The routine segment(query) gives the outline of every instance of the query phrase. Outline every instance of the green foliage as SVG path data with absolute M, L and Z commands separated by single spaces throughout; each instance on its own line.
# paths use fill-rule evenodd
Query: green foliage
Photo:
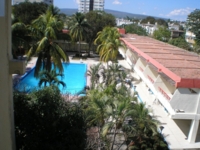
M 78 41 L 79 43 L 78 47 L 79 55 L 80 57 L 81 55 L 81 49 L 80 47 L 81 41 L 85 40 L 87 36 L 87 34 L 90 28 L 90 26 L 87 21 L 87 19 L 86 19 L 84 14 L 80 13 L 77 12 L 76 14 L 72 16 L 72 19 L 69 25 L 70 33 L 71 36 L 74 42 Z
M 168 25 L 166 21 L 162 19 L 155 19 L 154 17 L 148 16 L 148 17 L 142 20 L 141 23 L 146 23 L 155 24 L 156 23 L 161 26 L 168 27 Z
M 170 39 L 168 43 L 175 46 L 182 48 L 186 50 L 191 50 L 191 48 L 187 42 L 186 42 L 184 37 L 180 37 L 178 38 Z
M 197 9 L 195 10 L 188 15 L 187 22 L 188 29 L 196 35 L 196 37 L 195 41 L 197 45 L 200 45 L 200 29 L 199 31 L 200 27 L 200 22 L 199 17 L 200 19 L 200 9 Z
M 112 150 L 115 143 L 115 139 L 117 135 L 122 128 L 125 122 L 125 119 L 127 119 L 129 113 L 131 113 L 131 107 L 133 106 L 131 102 L 137 100 L 133 97 L 131 97 L 131 94 L 125 85 L 118 88 L 117 89 L 115 85 L 110 85 L 106 87 L 100 87 L 96 89 L 90 90 L 88 92 L 86 98 L 82 103 L 83 106 L 85 111 L 86 116 L 86 120 L 88 124 L 88 127 L 96 126 L 99 128 L 100 134 L 99 132 L 100 135 L 98 140 L 104 145 L 106 145 L 107 141 L 110 141 L 108 145 Z M 109 136 L 111 131 L 112 131 L 115 130 L 113 133 L 113 139 Z
M 170 38 L 171 34 L 171 33 L 167 28 L 163 27 L 159 27 L 157 31 L 156 29 L 153 34 L 153 38 L 154 38 L 161 41 L 166 42 L 168 42 Z
M 125 127 L 124 129 L 127 134 L 128 138 L 127 141 L 126 141 L 129 146 L 129 149 L 137 150 L 136 149 L 140 150 L 144 150 L 148 149 L 152 150 L 152 149 L 156 150 L 160 150 L 160 149 L 164 150 L 168 150 L 168 146 L 163 137 L 157 130 L 157 126 L 159 122 L 158 122 L 154 116 L 150 116 L 149 111 L 149 110 L 145 108 L 145 104 L 141 103 L 134 106 L 134 112 L 130 115 L 132 115 L 131 118 L 132 119 L 129 123 L 129 125 L 135 126 L 134 127 L 133 129 Z
M 156 20 L 154 17 L 149 16 L 147 17 L 140 22 L 143 23 L 148 23 L 149 22 L 151 24 L 155 24 Z
M 46 86 L 48 84 L 49 86 L 56 85 L 58 86 L 60 84 L 64 87 L 67 85 L 62 81 L 58 79 L 59 76 L 62 77 L 65 75 L 61 73 L 57 73 L 56 70 L 51 70 L 50 72 L 46 70 L 44 70 L 40 72 L 39 75 L 39 77 L 40 79 L 38 84 L 40 88 L 44 82 L 44 86 Z
M 85 120 L 83 114 L 79 104 L 73 103 L 66 103 L 61 96 L 59 91 L 57 87 L 51 86 L 38 91 L 35 91 L 30 94 L 14 93 L 14 106 L 15 124 L 15 128 L 16 142 L 17 150 L 34 150 L 38 149 L 42 150 L 57 150 L 55 149 L 64 150 L 68 149 L 73 150 L 78 150 L 76 149 L 84 150 L 86 141 L 85 142 L 86 136 Z
M 103 30 L 103 28 L 107 26 L 114 27 L 116 24 L 115 17 L 110 14 L 104 13 L 106 12 L 95 11 L 92 11 L 88 12 L 85 16 L 88 22 L 91 26 L 91 27 L 93 30 L 95 36 L 96 36 L 98 32 Z
M 134 34 L 147 36 L 147 34 L 146 30 L 136 24 L 131 24 L 129 25 L 125 25 L 124 27 L 126 31 L 126 33 L 133 33 Z
M 106 87 L 110 85 L 116 86 L 116 85 L 120 83 L 124 84 L 125 83 L 129 84 L 130 87 L 131 85 L 131 80 L 133 80 L 133 79 L 129 77 L 129 82 L 128 82 L 125 80 L 127 76 L 128 71 L 123 68 L 122 66 L 117 63 L 108 64 L 106 68 L 103 64 L 99 63 L 100 64 L 92 65 L 90 68 L 90 70 L 88 70 L 88 76 L 90 76 L 91 84 L 90 90 L 91 89 L 95 89 L 99 87 L 99 85 Z M 119 90 L 118 92 L 120 92 Z
M 158 25 L 166 27 L 168 27 L 168 24 L 165 20 L 161 19 L 157 19 L 156 21 Z
M 35 38 L 35 42 L 30 49 L 27 55 L 29 60 L 33 55 L 37 55 L 38 57 L 34 74 L 35 78 L 39 76 L 39 72 L 42 68 L 48 71 L 50 71 L 53 63 L 55 67 L 59 69 L 60 72 L 63 72 L 62 61 L 67 61 L 69 60 L 65 53 L 54 40 L 58 39 L 57 38 L 58 33 L 63 29 L 63 23 L 58 14 L 58 10 L 52 6 L 50 5 L 47 10 L 45 14 L 40 15 L 37 19 L 33 21 L 30 27 L 32 37 Z
M 109 26 L 114 27 L 116 23 L 115 21 L 115 17 L 110 14 L 104 13 L 106 12 L 96 11 L 88 11 L 90 12 L 86 13 L 85 17 L 87 20 L 87 21 L 90 25 L 90 30 L 88 30 L 86 38 L 86 41 L 89 45 L 89 52 L 90 50 L 90 49 L 94 41 L 97 36 L 97 33 L 103 30 L 104 27 Z
M 95 40 L 94 42 L 95 44 L 99 44 L 97 48 L 97 52 L 98 52 L 100 56 L 100 60 L 105 62 L 112 61 L 116 61 L 116 59 L 118 55 L 118 51 L 119 47 L 125 47 L 125 45 L 121 43 L 120 38 L 120 34 L 117 29 L 118 28 L 112 27 L 105 27 L 102 31 L 98 32 L 98 36 Z
M 152 133 L 150 132 L 144 136 L 140 139 L 140 142 L 137 138 L 137 137 L 134 138 L 132 137 L 128 139 L 129 147 L 128 145 L 128 150 L 169 150 L 168 145 L 163 136 L 161 135 L 163 134 L 157 133 L 157 134 L 152 136 Z
M 30 43 L 31 39 L 29 35 L 28 37 L 28 32 L 27 28 L 25 24 L 21 22 L 16 22 L 14 23 L 13 23 L 11 27 L 12 31 L 12 50 L 13 58 L 17 59 L 17 56 L 22 56 L 24 55 L 26 50 L 30 48 L 29 41 Z
M 200 45 L 194 44 L 194 46 L 192 50 L 197 53 L 199 54 L 200 52 Z
M 88 76 L 90 76 L 91 86 L 91 87 L 89 88 L 94 89 L 99 82 L 100 77 L 99 73 L 102 68 L 103 70 L 102 64 L 100 63 L 96 64 L 98 65 L 94 65 L 90 66 L 90 68 L 87 73 Z
M 18 4 L 13 6 L 12 11 L 13 15 L 14 13 L 15 19 L 16 21 L 14 22 L 21 22 L 27 25 L 30 24 L 31 24 L 32 20 L 36 19 L 40 15 L 46 12 L 48 5 L 42 2 L 41 3 L 33 2 L 34 3 L 28 2 L 22 2 Z
M 122 66 L 117 63 L 112 63 L 112 64 L 107 66 L 107 68 L 104 68 L 104 69 L 101 74 L 103 78 L 103 82 L 106 86 L 111 85 L 117 85 L 119 83 L 125 83 L 125 78 L 127 77 L 127 73 Z
M 127 75 L 125 70 L 124 70 L 117 64 L 108 65 L 107 68 L 101 67 L 101 63 L 96 66 L 91 67 L 90 76 L 93 77 L 93 80 L 97 80 L 95 87 L 87 91 L 87 95 L 81 101 L 82 106 L 84 110 L 86 117 L 88 128 L 95 127 L 99 129 L 96 141 L 89 141 L 90 145 L 92 142 L 98 149 L 99 147 L 112 150 L 116 149 L 120 149 L 122 144 L 127 143 L 128 149 L 139 150 L 148 150 L 146 149 L 155 150 L 168 150 L 168 146 L 163 137 L 157 130 L 158 125 L 159 123 L 155 117 L 150 115 L 150 112 L 143 103 L 139 103 L 135 96 L 136 92 L 132 93 L 130 89 L 131 85 L 129 87 L 125 79 L 126 79 Z M 119 136 L 123 136 L 124 141 L 117 140 Z M 98 82 L 101 77 L 102 83 Z

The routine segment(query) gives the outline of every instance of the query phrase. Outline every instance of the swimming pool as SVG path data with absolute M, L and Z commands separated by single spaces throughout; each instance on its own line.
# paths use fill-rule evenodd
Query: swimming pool
M 64 87 L 61 85 L 58 86 L 62 94 L 70 94 L 74 95 L 80 92 L 85 89 L 86 83 L 86 79 L 87 65 L 82 63 L 81 64 L 77 63 L 63 63 L 64 73 L 63 72 L 64 76 L 61 78 L 62 77 L 58 77 L 59 80 L 61 80 L 66 83 L 66 87 L 62 88 Z M 34 68 L 28 72 L 28 73 L 21 77 L 20 82 L 14 88 L 22 92 L 27 92 L 27 93 L 39 88 L 38 86 L 39 80 L 34 77 L 34 74 L 35 68 Z

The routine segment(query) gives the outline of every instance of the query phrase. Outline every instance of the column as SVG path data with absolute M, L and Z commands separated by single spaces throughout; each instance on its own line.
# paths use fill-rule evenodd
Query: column
M 191 143 L 195 143 L 196 137 L 198 130 L 199 124 L 199 120 L 192 120 L 189 133 L 188 137 L 188 141 Z
M 9 72 L 9 61 L 12 57 L 11 52 L 11 6 L 11 0 L 0 0 L 0 57 L 1 55 L 0 64 L 0 70 L 1 68 L 0 75 L 0 126 L 0 150 L 13 150 L 15 149 L 14 130 L 13 108 L 12 81 L 12 76 Z

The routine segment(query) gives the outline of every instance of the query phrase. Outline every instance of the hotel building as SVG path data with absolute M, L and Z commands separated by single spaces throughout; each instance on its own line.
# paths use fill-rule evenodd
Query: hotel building
M 199 55 L 171 45 L 156 40 L 149 37 L 141 36 L 130 34 L 124 34 L 121 40 L 123 41 L 127 48 L 125 49 L 120 48 L 119 51 L 131 67 L 135 75 L 139 77 L 139 83 L 135 84 L 137 90 L 142 100 L 146 97 L 145 102 L 149 108 L 153 111 L 153 114 L 160 120 L 161 124 L 164 128 L 162 132 L 165 138 L 169 145 L 170 149 L 176 150 L 177 149 L 200 149 L 200 130 L 199 126 L 200 116 L 200 59 Z M 151 94 L 149 95 L 148 89 Z
M 90 11 L 95 10 L 104 11 L 104 0 L 79 0 L 79 4 L 78 11 L 82 13 L 86 13 Z

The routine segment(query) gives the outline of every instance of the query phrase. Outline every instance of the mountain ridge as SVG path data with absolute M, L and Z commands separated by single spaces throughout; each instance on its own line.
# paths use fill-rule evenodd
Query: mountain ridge
M 149 16 L 150 15 L 136 14 L 125 12 L 115 10 L 105 9 L 104 11 L 107 13 L 111 14 L 117 18 L 125 18 L 127 17 L 132 18 L 143 19 Z M 69 16 L 70 16 L 77 12 L 79 10 L 77 9 L 66 8 L 62 8 L 61 7 L 60 12 L 65 14 Z M 152 16 L 153 17 L 157 19 L 162 19 L 166 20 L 166 18 L 164 18 Z

